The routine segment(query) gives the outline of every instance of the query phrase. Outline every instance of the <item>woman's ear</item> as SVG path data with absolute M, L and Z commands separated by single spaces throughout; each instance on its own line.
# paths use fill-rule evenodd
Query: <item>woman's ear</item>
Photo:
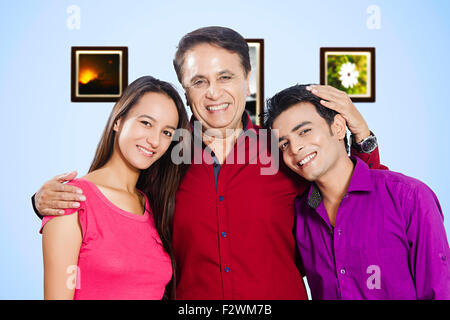
M 339 114 L 336 114 L 334 121 L 332 125 L 332 130 L 334 135 L 336 135 L 339 140 L 343 140 L 345 137 L 347 128 L 345 119 Z
M 114 123 L 113 130 L 113 131 L 118 132 L 119 130 L 120 125 L 121 121 L 121 118 L 120 118 Z

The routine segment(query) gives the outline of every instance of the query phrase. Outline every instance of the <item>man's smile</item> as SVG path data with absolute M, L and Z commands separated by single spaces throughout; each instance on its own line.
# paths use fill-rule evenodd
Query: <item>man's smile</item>
M 311 161 L 317 154 L 317 152 L 314 152 L 309 154 L 301 160 L 297 162 L 297 164 L 299 167 L 303 167 L 303 166 Z
M 226 110 L 230 104 L 228 103 L 224 103 L 222 104 L 218 104 L 210 105 L 206 106 L 206 109 L 211 112 Z

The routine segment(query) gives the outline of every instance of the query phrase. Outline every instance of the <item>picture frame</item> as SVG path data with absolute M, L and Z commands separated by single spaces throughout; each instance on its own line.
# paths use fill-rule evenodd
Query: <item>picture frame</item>
M 249 51 L 251 67 L 250 80 L 250 96 L 247 96 L 245 108 L 249 115 L 252 123 L 262 127 L 264 120 L 264 39 L 258 38 L 250 38 L 246 40 L 249 47 Z
M 128 83 L 128 47 L 120 47 L 98 46 L 96 47 L 85 46 L 81 47 L 71 47 L 71 102 L 116 102 L 122 95 Z
M 347 93 L 353 102 L 375 102 L 376 94 L 376 64 L 375 47 L 320 47 L 320 84 L 332 86 Z

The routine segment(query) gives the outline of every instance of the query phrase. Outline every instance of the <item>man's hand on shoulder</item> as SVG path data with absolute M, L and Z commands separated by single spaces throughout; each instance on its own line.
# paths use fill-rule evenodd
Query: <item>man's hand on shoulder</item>
M 325 85 L 312 85 L 306 88 L 312 93 L 322 99 L 320 102 L 325 107 L 332 109 L 341 114 L 346 121 L 348 128 L 355 138 L 355 141 L 358 143 L 370 136 L 369 128 L 365 120 L 353 103 L 348 94 L 331 86 Z
M 46 182 L 44 184 L 35 195 L 35 206 L 39 213 L 44 216 L 49 215 L 59 215 L 64 214 L 64 209 L 71 208 L 78 208 L 80 205 L 79 201 L 85 201 L 85 197 L 82 193 L 82 189 L 69 185 L 65 184 L 65 182 L 72 180 L 77 176 L 77 172 L 75 171 L 69 173 L 58 175 Z

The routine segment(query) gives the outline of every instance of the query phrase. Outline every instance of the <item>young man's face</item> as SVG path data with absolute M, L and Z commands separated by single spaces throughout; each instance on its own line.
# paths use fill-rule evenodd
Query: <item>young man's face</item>
M 205 129 L 237 129 L 241 123 L 241 118 L 245 108 L 246 97 L 249 93 L 249 74 L 246 76 L 238 54 L 231 52 L 219 47 L 208 44 L 199 44 L 186 53 L 184 59 L 182 84 L 186 91 L 188 102 L 196 119 L 200 121 Z
M 321 178 L 331 169 L 341 156 L 346 155 L 342 140 L 345 134 L 345 122 L 340 115 L 336 115 L 334 123 L 330 127 L 327 123 L 326 120 L 319 115 L 314 105 L 308 102 L 304 102 L 295 105 L 282 112 L 275 120 L 273 124 L 273 129 L 278 129 L 275 133 L 279 139 L 279 147 L 282 153 L 284 161 L 288 167 L 304 178 L 309 181 L 315 181 Z

